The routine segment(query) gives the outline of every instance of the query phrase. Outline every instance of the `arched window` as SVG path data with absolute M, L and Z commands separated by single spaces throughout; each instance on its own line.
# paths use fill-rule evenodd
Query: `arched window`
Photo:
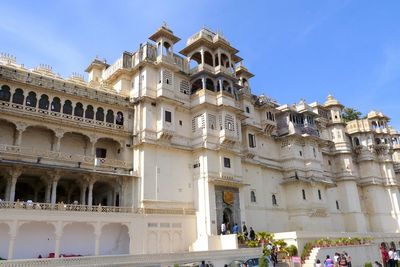
M 52 102 L 51 105 L 51 111 L 58 112 L 60 112 L 61 108 L 61 103 L 60 98 L 56 97 L 54 97 Z
M 200 52 L 197 52 L 195 53 L 190 57 L 189 64 L 190 69 L 194 69 L 195 68 L 200 64 L 201 64 L 201 56 Z
M 222 66 L 227 67 L 225 68 L 229 68 L 229 59 L 223 52 L 221 55 L 221 62 Z
M 192 94 L 201 89 L 202 89 L 202 81 L 201 79 L 197 79 L 192 85 L 191 90 L 191 94 Z
M 273 194 L 272 197 L 272 205 L 277 206 L 278 204 L 277 205 L 277 200 L 275 194 Z
M 36 107 L 37 102 L 36 93 L 32 91 L 30 93 L 29 91 L 27 98 L 26 96 L 26 101 L 25 105 L 31 107 Z
M 213 66 L 213 61 L 211 53 L 210 53 L 207 51 L 205 51 L 204 54 L 204 63 L 208 65 Z
M 74 116 L 83 117 L 83 112 L 84 112 L 82 103 L 78 102 L 75 107 L 74 110 Z
M 99 107 L 97 110 L 96 115 L 96 120 L 99 121 L 104 121 L 104 112 L 103 108 Z
M 123 125 L 124 121 L 123 113 L 119 111 L 120 112 L 117 112 L 116 120 L 116 124 L 119 125 Z
M 354 141 L 355 146 L 359 146 L 360 144 L 360 142 L 358 138 L 356 137 L 355 136 Z
M 39 101 L 39 109 L 48 110 L 49 106 L 49 99 L 47 95 L 43 94 L 42 96 L 41 94 L 41 97 Z
M 211 90 L 209 91 L 213 91 L 215 90 L 213 81 L 211 79 L 207 78 L 206 81 L 206 89 Z
M 72 102 L 70 100 L 66 100 L 63 106 L 63 113 L 66 114 L 72 115 Z
M 251 202 L 254 203 L 256 202 L 256 195 L 254 190 L 251 191 L 251 197 L 250 195 L 251 199 Z
M 9 86 L 5 85 L 3 85 L 0 90 L 0 100 L 3 101 L 9 102 L 11 97 L 10 88 Z
M 94 110 L 92 105 L 88 105 L 85 112 L 85 118 L 89 119 L 93 119 L 94 117 Z
M 222 90 L 225 91 L 231 92 L 230 84 L 226 81 L 224 80 L 222 84 L 222 88 L 223 86 Z
M 12 101 L 13 103 L 22 105 L 24 101 L 24 93 L 22 89 L 18 88 L 19 89 L 16 89 L 13 95 Z
M 108 110 L 106 116 L 106 122 L 109 123 L 114 123 L 114 112 L 112 110 Z

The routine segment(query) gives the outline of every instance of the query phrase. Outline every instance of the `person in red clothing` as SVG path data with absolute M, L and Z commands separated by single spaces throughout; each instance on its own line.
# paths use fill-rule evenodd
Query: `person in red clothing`
M 387 252 L 386 245 L 383 243 L 382 243 L 380 248 L 381 256 L 383 264 L 383 267 L 388 267 L 389 257 L 388 250 Z

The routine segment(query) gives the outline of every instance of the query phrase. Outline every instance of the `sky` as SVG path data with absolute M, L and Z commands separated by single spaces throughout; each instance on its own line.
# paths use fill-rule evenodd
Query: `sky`
M 238 55 L 244 59 L 243 64 L 256 76 L 249 81 L 253 93 L 268 95 L 282 104 L 292 104 L 304 99 L 309 103 L 316 101 L 323 103 L 329 93 L 346 106 L 356 108 L 364 115 L 371 110 L 379 110 L 391 118 L 391 124 L 400 131 L 400 1 L 304 0 L 247 1 L 207 0 L 202 1 L 176 0 L 131 1 L 79 0 L 58 1 L 2 0 L 0 4 L 0 52 L 9 53 L 17 57 L 17 61 L 30 69 L 40 64 L 50 64 L 54 71 L 67 78 L 74 72 L 85 74 L 84 70 L 96 55 L 111 64 L 125 51 L 134 51 L 165 22 L 182 40 L 174 46 L 174 51 L 180 51 L 185 45 L 188 38 L 203 27 L 222 32 L 232 45 L 240 51 Z

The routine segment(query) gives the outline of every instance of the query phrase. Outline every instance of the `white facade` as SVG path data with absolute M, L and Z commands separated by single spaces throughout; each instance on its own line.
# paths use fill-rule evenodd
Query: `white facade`
M 29 71 L 5 54 L 0 59 L 0 196 L 0 258 L 24 258 L 46 256 L 50 253 L 91 255 L 163 253 L 226 248 L 218 235 L 221 222 L 251 226 L 257 231 L 265 230 L 275 232 L 295 231 L 368 232 L 398 233 L 400 229 L 399 215 L 400 135 L 388 125 L 388 118 L 381 113 L 371 112 L 366 119 L 344 123 L 341 114 L 343 106 L 330 95 L 324 104 L 299 102 L 295 105 L 279 105 L 268 97 L 251 95 L 249 81 L 252 74 L 243 66 L 235 48 L 222 36 L 205 29 L 190 37 L 185 48 L 175 55 L 172 47 L 180 40 L 167 27 L 161 27 L 137 52 L 125 52 L 112 66 L 96 59 L 88 66 L 89 81 L 85 82 L 78 74 L 68 79 L 58 78 L 47 65 Z

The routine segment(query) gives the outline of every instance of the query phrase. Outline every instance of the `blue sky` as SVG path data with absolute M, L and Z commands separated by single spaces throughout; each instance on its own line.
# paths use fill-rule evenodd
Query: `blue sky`
M 392 118 L 392 125 L 400 130 L 400 1 L 301 0 L 251 1 L 171 1 L 151 1 L 151 5 L 140 1 L 71 0 L 67 1 L 31 1 L 1 0 L 0 5 L 0 51 L 10 53 L 17 57 L 17 61 L 28 67 L 34 67 L 41 63 L 52 65 L 55 72 L 67 77 L 73 72 L 82 73 L 91 60 L 97 55 L 111 63 L 124 51 L 135 51 L 165 20 L 181 41 L 175 46 L 177 52 L 185 45 L 186 39 L 204 26 L 223 32 L 232 45 L 236 47 L 246 66 L 256 75 L 251 81 L 252 93 L 269 95 L 280 103 L 294 103 L 303 98 L 308 102 L 323 102 L 328 94 L 332 94 L 347 106 L 356 108 L 364 114 L 372 109 L 380 110 Z

